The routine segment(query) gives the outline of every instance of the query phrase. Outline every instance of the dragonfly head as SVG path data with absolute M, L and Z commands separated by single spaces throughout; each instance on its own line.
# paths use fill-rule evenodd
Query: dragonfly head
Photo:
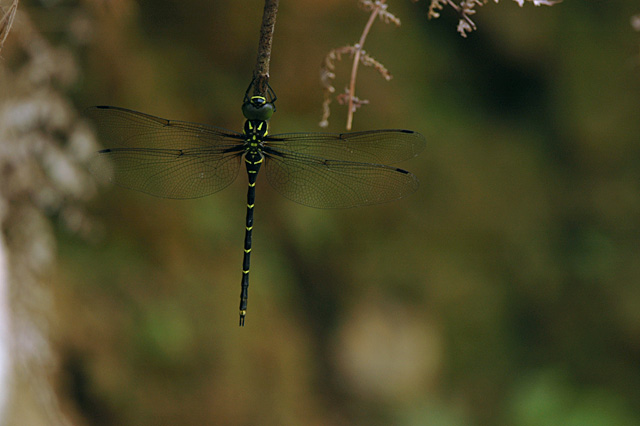
M 242 108 L 243 114 L 247 120 L 258 120 L 265 121 L 269 120 L 275 111 L 275 106 L 273 102 L 268 102 L 266 98 L 262 96 L 254 96 L 249 99 L 243 103 Z

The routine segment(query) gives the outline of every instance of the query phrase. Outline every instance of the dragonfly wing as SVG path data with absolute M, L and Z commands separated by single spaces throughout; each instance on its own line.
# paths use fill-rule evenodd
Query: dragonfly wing
M 314 157 L 345 161 L 385 164 L 392 164 L 415 157 L 420 152 L 424 149 L 426 142 L 424 136 L 419 133 L 407 130 L 390 129 L 388 130 L 373 130 L 360 132 L 342 133 L 300 133 L 278 134 L 265 138 L 266 144 L 277 150 L 292 152 Z
M 100 151 L 91 163 L 90 167 L 93 174 L 103 181 L 110 181 L 120 186 L 139 191 L 158 197 L 182 199 L 203 197 L 221 190 L 229 185 L 236 179 L 240 166 L 241 154 L 226 155 L 208 152 L 204 149 L 186 152 L 182 150 L 156 149 L 114 148 Z
M 325 159 L 266 149 L 264 154 L 267 158 L 265 165 L 267 179 L 274 188 L 285 197 L 300 204 L 318 208 L 345 208 L 382 203 L 402 198 L 418 189 L 418 180 L 414 175 L 402 169 L 379 164 L 335 160 Z
M 181 149 L 203 147 L 216 148 L 222 151 L 237 144 L 244 139 L 242 134 L 221 128 L 195 123 L 164 119 L 128 109 L 110 106 L 99 106 L 86 109 L 86 114 L 95 124 L 99 134 L 108 145 L 121 147 L 144 148 Z
M 138 112 L 116 107 L 92 107 L 86 113 L 95 123 L 99 133 L 107 144 L 114 147 L 100 151 L 90 166 L 93 173 L 101 180 L 107 180 L 121 186 L 164 198 L 196 198 L 214 193 L 224 188 L 234 181 L 238 173 L 242 151 L 243 135 L 223 129 L 200 124 L 168 120 Z

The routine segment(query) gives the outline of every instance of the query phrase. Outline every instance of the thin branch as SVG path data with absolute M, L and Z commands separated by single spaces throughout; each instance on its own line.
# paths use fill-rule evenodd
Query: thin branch
M 254 80 L 254 96 L 264 96 L 266 92 L 267 86 L 269 79 L 269 68 L 274 28 L 278 9 L 279 0 L 265 0 L 265 4 L 263 13 L 263 17 L 258 48 L 257 61 L 253 76 Z

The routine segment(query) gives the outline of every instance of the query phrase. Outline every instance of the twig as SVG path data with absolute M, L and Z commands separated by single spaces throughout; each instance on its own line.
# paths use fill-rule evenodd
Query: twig
M 254 80 L 254 96 L 265 96 L 269 79 L 269 66 L 274 28 L 278 9 L 279 0 L 265 0 L 262 23 L 258 48 L 257 61 L 253 76 Z

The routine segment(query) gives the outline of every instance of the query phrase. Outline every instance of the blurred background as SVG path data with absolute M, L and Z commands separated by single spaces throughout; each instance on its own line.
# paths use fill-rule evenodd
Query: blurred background
M 631 25 L 640 8 L 636 1 L 563 2 L 548 8 L 506 1 L 481 6 L 473 17 L 478 29 L 465 39 L 456 32 L 457 14 L 445 8 L 438 20 L 427 20 L 429 2 L 387 1 L 401 27 L 375 22 L 364 49 L 395 76 L 389 83 L 370 69 L 360 68 L 356 93 L 370 102 L 355 114 L 354 129 L 405 128 L 424 133 L 429 145 L 419 157 L 400 165 L 420 177 L 418 193 L 394 203 L 347 210 L 317 210 L 295 204 L 273 192 L 262 175 L 258 180 L 249 305 L 245 328 L 237 327 L 246 195 L 246 174 L 225 191 L 199 200 L 164 200 L 120 188 L 97 185 L 85 167 L 100 144 L 82 110 L 93 105 L 116 105 L 167 118 L 201 122 L 240 131 L 244 120 L 239 107 L 254 68 L 263 3 L 259 1 L 151 0 L 23 0 L 1 52 L 0 79 L 1 293 L 0 411 L 7 425 L 543 425 L 640 425 L 640 34 Z M 357 42 L 369 16 L 353 1 L 282 0 L 273 41 L 270 82 L 279 97 L 270 132 L 319 131 L 323 95 L 319 77 L 321 62 L 331 49 Z M 333 103 L 328 131 L 345 131 L 346 108 Z M 345 56 L 336 71 L 338 92 L 345 86 L 351 63 Z M 13 3 L 1 0 L 5 12 Z

